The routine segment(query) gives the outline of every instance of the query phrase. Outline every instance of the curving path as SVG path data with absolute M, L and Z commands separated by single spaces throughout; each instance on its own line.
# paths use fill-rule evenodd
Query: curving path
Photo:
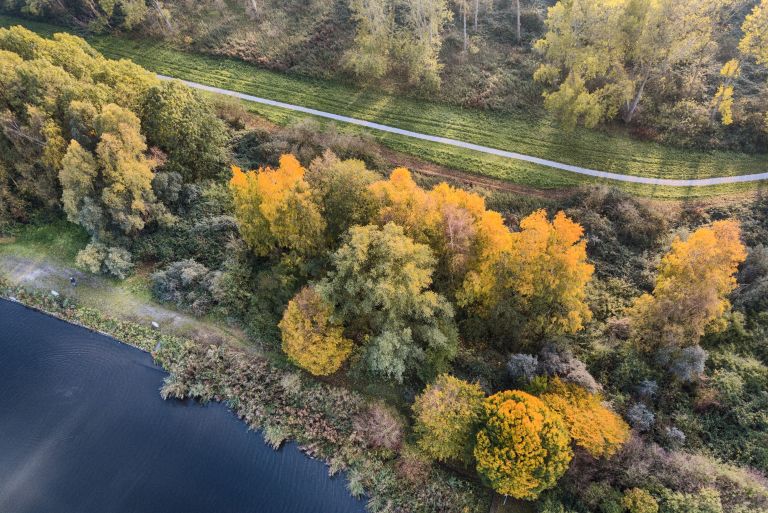
M 304 113 L 315 116 L 418 139 L 480 152 L 488 154 L 532 163 L 551 168 L 599 178 L 641 184 L 680 187 L 694 187 L 759 181 L 768 179 L 768 172 L 754 174 L 698 179 L 668 179 L 636 176 L 595 170 L 562 163 L 528 155 L 498 149 L 449 138 L 415 132 L 377 123 L 322 111 L 297 105 L 282 102 L 184 80 L 179 80 L 189 87 L 210 92 L 234 97 L 247 101 Z M 178 80 L 173 77 L 157 74 L 161 80 Z

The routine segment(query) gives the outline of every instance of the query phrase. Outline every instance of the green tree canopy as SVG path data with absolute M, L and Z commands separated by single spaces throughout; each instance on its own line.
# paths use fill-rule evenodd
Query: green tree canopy
M 444 297 L 430 290 L 435 259 L 427 246 L 415 243 L 403 233 L 403 228 L 391 223 L 381 228 L 373 225 L 352 227 L 346 242 L 331 256 L 332 270 L 327 278 L 319 286 L 320 291 L 333 305 L 337 316 L 343 321 L 349 334 L 362 346 L 364 367 L 369 372 L 400 382 L 408 375 L 416 374 L 426 381 L 444 369 L 457 351 L 457 337 L 451 305 Z
M 223 123 L 215 114 L 209 102 L 198 93 L 178 81 L 167 81 L 153 86 L 147 90 L 141 108 L 142 125 L 148 141 L 168 154 L 168 160 L 164 167 L 166 171 L 180 173 L 186 180 L 196 180 L 220 175 L 226 168 L 227 156 L 225 150 L 228 137 Z

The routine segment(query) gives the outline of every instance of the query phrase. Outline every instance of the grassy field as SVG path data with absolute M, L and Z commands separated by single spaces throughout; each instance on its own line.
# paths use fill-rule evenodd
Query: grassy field
M 88 36 L 89 42 L 109 58 L 128 58 L 152 71 L 206 84 L 425 133 L 459 139 L 479 144 L 605 171 L 649 177 L 689 179 L 757 173 L 767 169 L 768 155 L 750 155 L 733 152 L 684 150 L 582 128 L 566 134 L 548 118 L 517 117 L 379 94 L 375 91 L 356 89 L 332 82 L 307 79 L 270 72 L 240 61 L 187 53 L 163 43 L 106 36 Z M 538 188 L 556 188 L 600 181 L 593 178 L 397 135 L 370 131 L 376 140 L 394 149 L 460 170 L 494 177 Z M 663 187 L 611 182 L 631 192 L 654 197 L 683 198 L 740 192 L 760 186 L 748 184 L 690 188 Z M 306 115 L 249 103 L 250 110 L 280 124 L 290 123 Z M 0 15 L 0 26 L 21 24 L 45 36 L 64 28 Z M 339 127 L 351 131 L 364 131 L 363 127 Z

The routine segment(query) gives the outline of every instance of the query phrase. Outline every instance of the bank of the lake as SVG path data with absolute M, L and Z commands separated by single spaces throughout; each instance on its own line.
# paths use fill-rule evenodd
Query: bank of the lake
M 366 426 L 357 421 L 365 417 L 371 405 L 366 398 L 354 392 L 310 379 L 291 369 L 276 366 L 265 358 L 224 347 L 213 346 L 175 336 L 124 320 L 116 319 L 96 310 L 79 306 L 66 297 L 10 285 L 0 277 L 0 297 L 13 298 L 63 319 L 113 337 L 104 339 L 100 334 L 87 330 L 83 331 L 129 350 L 115 339 L 150 352 L 155 362 L 172 373 L 163 388 L 164 395 L 225 403 L 245 422 L 240 422 L 223 408 L 215 408 L 231 420 L 262 449 L 267 449 L 253 432 L 246 433 L 246 426 L 261 431 L 265 440 L 275 446 L 294 441 L 315 458 L 328 464 L 329 468 L 318 461 L 308 462 L 317 466 L 318 477 L 329 486 L 334 486 L 331 496 L 343 490 L 342 507 L 362 507 L 362 503 L 353 501 L 344 488 L 343 480 L 328 481 L 327 472 L 346 471 L 349 491 L 368 498 L 367 507 L 370 512 L 405 511 L 432 513 L 485 513 L 489 510 L 491 494 L 487 488 L 431 464 L 415 461 L 406 454 L 399 454 L 369 446 L 365 436 Z M 144 366 L 163 376 L 162 370 L 153 364 L 148 354 L 134 351 L 146 359 Z M 157 385 L 151 390 L 153 397 L 146 399 L 161 404 L 180 404 L 175 401 L 159 402 Z M 142 413 L 139 405 L 125 411 L 126 417 Z M 314 511 L 300 506 L 277 511 Z M 298 494 L 304 490 L 300 482 L 293 491 Z M 0 483 L 0 506 L 5 498 Z M 182 430 L 175 437 L 183 441 L 185 437 Z M 190 408 L 198 414 L 208 409 Z M 135 478 L 132 486 L 135 492 L 139 479 Z M 296 474 L 295 479 L 303 483 L 304 477 Z M 146 465 L 152 465 L 151 457 L 147 456 Z M 115 443 L 120 443 L 120 435 L 117 431 Z M 186 444 L 193 445 L 194 437 Z M 334 508 L 330 511 L 348 511 Z M 94 413 L 96 418 L 104 412 Z
M 364 512 L 364 502 L 351 497 L 341 475 L 329 479 L 325 464 L 303 455 L 293 443 L 275 452 L 220 403 L 202 406 L 192 401 L 163 401 L 158 392 L 167 373 L 153 363 L 150 355 L 115 340 L 8 301 L 0 301 L 0 425 L 0 455 L 0 511 L 17 513 L 50 511 L 80 513 L 123 512 L 164 513 L 175 511 L 188 513 L 289 512 Z

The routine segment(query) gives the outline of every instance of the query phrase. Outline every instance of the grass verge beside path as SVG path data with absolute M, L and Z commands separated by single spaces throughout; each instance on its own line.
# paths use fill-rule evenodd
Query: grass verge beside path
M 0 280 L 5 279 L 8 284 L 47 293 L 53 290 L 73 299 L 83 306 L 101 311 L 116 319 L 148 326 L 154 321 L 160 324 L 164 332 L 178 336 L 195 338 L 208 343 L 224 343 L 235 348 L 244 348 L 246 337 L 239 328 L 230 325 L 219 319 L 207 318 L 198 318 L 157 303 L 153 300 L 150 290 L 150 273 L 148 269 L 140 269 L 126 280 L 121 281 L 81 272 L 74 265 L 75 256 L 87 243 L 89 238 L 79 226 L 63 221 L 55 221 L 49 224 L 24 226 L 18 234 L 0 240 Z M 78 284 L 74 288 L 69 281 L 72 276 L 76 277 Z
M 240 61 L 182 52 L 166 43 L 107 36 L 87 36 L 88 41 L 106 56 L 112 58 L 128 58 L 152 71 L 200 83 L 424 133 L 459 139 L 482 145 L 610 172 L 659 178 L 690 179 L 758 173 L 768 168 L 768 155 L 750 155 L 734 152 L 685 150 L 580 128 L 569 134 L 565 133 L 549 119 L 495 113 L 378 94 L 373 91 L 356 89 L 332 82 L 289 76 L 261 69 Z M 601 181 L 590 177 L 545 168 L 540 166 L 392 134 L 378 133 L 357 127 L 342 126 L 345 131 L 370 133 L 381 143 L 398 151 L 415 155 L 442 165 L 540 188 L 557 188 Z M 755 188 L 755 183 L 685 188 L 611 183 L 628 191 L 647 196 L 681 198 L 739 192 Z M 249 103 L 247 108 L 277 123 L 286 124 L 307 115 Z M 57 26 L 0 15 L 0 27 L 21 24 L 43 35 L 69 30 Z

